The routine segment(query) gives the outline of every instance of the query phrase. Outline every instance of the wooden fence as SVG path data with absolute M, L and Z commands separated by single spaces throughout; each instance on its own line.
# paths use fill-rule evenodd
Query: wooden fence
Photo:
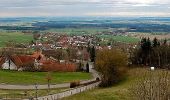
M 26 100 L 56 100 L 66 97 L 76 94 L 80 93 L 84 91 L 93 89 L 99 85 L 100 81 L 99 82 L 93 83 L 86 86 L 84 86 L 72 89 L 61 93 L 50 95 L 36 98 L 32 99 L 23 99 Z

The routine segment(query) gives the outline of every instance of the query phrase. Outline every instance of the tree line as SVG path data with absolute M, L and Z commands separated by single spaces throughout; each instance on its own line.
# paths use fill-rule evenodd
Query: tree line
M 168 68 L 169 70 L 170 66 L 170 48 L 168 44 L 166 39 L 165 39 L 161 41 L 156 38 L 154 38 L 151 42 L 150 38 L 142 38 L 140 44 L 135 49 L 131 50 L 132 52 L 130 56 L 130 60 L 132 63 L 133 64 L 149 66 L 153 66 L 159 68 Z

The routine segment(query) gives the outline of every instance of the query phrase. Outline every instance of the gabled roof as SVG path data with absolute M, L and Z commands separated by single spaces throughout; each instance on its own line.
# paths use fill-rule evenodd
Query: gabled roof
M 6 59 L 10 59 L 17 67 L 21 67 L 23 65 L 30 63 L 34 63 L 35 59 L 35 58 L 29 55 L 13 55 L 9 57 L 0 57 L 0 66 L 2 66 L 3 62 L 4 64 Z
M 41 58 L 44 58 L 44 55 L 39 51 L 33 53 L 32 57 L 34 57 L 35 59 L 39 59 L 40 60 Z M 39 58 L 40 58 L 40 59 Z
M 35 59 L 34 57 L 25 55 L 18 55 L 20 56 L 14 55 L 16 56 L 12 56 L 11 59 L 18 67 L 23 65 L 26 64 L 30 63 L 34 63 Z
M 5 61 L 5 57 L 0 57 L 0 68 Z

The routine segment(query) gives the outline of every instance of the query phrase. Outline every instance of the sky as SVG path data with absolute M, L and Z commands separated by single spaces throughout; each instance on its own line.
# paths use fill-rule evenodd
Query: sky
M 0 17 L 35 17 L 44 16 L 48 17 L 63 16 L 104 16 L 123 17 L 170 17 L 170 0 L 0 0 Z

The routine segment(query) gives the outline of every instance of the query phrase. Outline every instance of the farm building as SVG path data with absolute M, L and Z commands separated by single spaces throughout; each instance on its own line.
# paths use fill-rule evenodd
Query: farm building
M 33 55 L 18 55 L 4 56 L 0 57 L 0 67 L 1 69 L 18 70 L 22 71 L 23 70 L 31 71 L 35 70 L 42 71 L 61 71 L 68 72 L 66 71 L 72 72 L 77 70 L 77 68 L 76 64 L 69 62 L 71 63 L 62 63 L 55 61 L 54 60 L 45 58 L 46 57 L 42 55 L 41 52 L 37 52 L 33 53 Z
M 35 60 L 32 56 L 18 55 L 13 55 L 9 57 L 1 57 L 0 60 L 0 65 L 2 69 L 17 70 L 23 70 L 23 68 L 29 64 L 34 64 Z

